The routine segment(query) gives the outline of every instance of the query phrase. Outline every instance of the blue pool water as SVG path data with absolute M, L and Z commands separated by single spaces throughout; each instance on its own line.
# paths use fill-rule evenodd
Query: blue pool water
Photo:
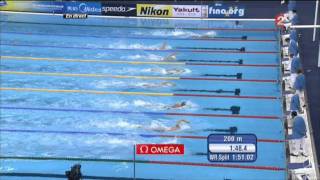
M 185 156 L 136 155 L 135 174 L 137 178 L 152 179 L 190 179 L 194 180 L 217 179 L 285 179 L 287 175 L 283 123 L 281 80 L 278 34 L 272 21 L 244 22 L 237 26 L 231 21 L 134 19 L 114 19 L 91 17 L 86 20 L 63 20 L 61 16 L 2 13 L 1 12 L 1 132 L 1 147 L 0 172 L 3 179 L 21 179 L 21 177 L 5 177 L 3 173 L 34 173 L 63 174 L 72 164 L 81 162 L 83 175 L 90 176 L 133 178 L 133 144 L 150 143 L 176 143 L 185 145 Z M 206 138 L 209 133 L 203 130 L 207 128 L 225 129 L 235 125 L 240 133 L 254 133 L 258 139 L 258 159 L 252 163 L 210 163 L 205 156 L 194 155 L 207 152 Z M 168 132 L 151 131 L 155 127 L 172 127 L 181 118 L 190 121 L 178 131 Z M 239 115 L 232 115 L 230 111 L 213 111 L 205 108 L 230 108 L 232 105 L 241 107 Z M 169 107 L 179 102 L 187 102 L 186 107 L 175 109 Z M 175 60 L 166 61 L 163 59 L 174 52 Z M 52 157 L 48 160 L 36 159 L 31 157 Z M 240 89 L 240 95 L 234 95 L 235 89 Z M 166 50 L 159 49 L 163 44 L 167 45 Z M 240 47 L 245 47 L 245 52 L 237 51 Z M 209 39 L 203 35 L 213 36 L 217 39 Z M 247 40 L 241 40 L 241 36 L 247 36 Z M 219 50 L 205 48 L 224 48 Z M 236 74 L 242 74 L 237 80 Z M 38 177 L 28 177 L 33 180 Z M 241 59 L 243 64 L 237 63 Z

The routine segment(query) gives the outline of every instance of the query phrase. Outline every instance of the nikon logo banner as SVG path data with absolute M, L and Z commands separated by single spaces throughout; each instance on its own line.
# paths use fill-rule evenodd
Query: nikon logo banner
M 165 5 L 147 4 L 137 4 L 137 16 L 145 16 L 162 17 L 172 17 L 173 11 L 173 6 L 171 5 Z

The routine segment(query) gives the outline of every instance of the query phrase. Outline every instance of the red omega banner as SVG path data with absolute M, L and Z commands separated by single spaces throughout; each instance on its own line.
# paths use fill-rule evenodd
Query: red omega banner
M 136 154 L 141 155 L 183 155 L 184 153 L 184 145 L 182 144 L 137 144 L 136 147 Z

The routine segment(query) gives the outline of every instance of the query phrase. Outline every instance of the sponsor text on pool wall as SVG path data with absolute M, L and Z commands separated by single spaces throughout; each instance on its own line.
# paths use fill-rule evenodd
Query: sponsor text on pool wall
M 203 6 L 199 5 L 173 5 L 173 17 L 199 17 L 197 18 L 203 17 L 203 13 L 205 16 L 206 12 L 205 14 L 206 9 L 203 10 Z
M 0 6 L 0 10 L 9 11 L 16 11 L 29 12 L 48 13 L 63 13 L 64 4 L 63 2 L 45 1 L 6 1 Z
M 208 17 L 211 18 L 238 18 L 245 17 L 245 9 L 243 6 L 235 5 L 228 5 L 216 3 L 217 4 L 211 5 L 209 5 L 208 10 Z
M 101 3 L 97 2 L 65 2 L 64 7 L 64 13 L 79 13 L 95 15 L 101 15 Z
M 75 1 L 69 2 L 60 1 L 62 2 L 46 1 L 9 1 L 0 6 L 0 10 L 11 11 L 39 12 L 44 13 L 57 13 L 61 14 L 70 13 L 82 14 L 95 15 L 118 16 L 127 16 L 160 17 L 164 17 L 168 18 L 172 17 L 191 18 L 241 18 L 246 17 L 246 10 L 243 5 L 235 4 L 228 4 L 218 3 L 207 5 L 176 5 L 154 4 L 130 4 L 125 3 L 93 2 L 83 1 L 79 2 Z
M 101 6 L 102 15 L 113 16 L 136 16 L 136 5 L 134 4 L 118 4 L 120 3 L 114 4 L 106 3 L 102 3 L 102 8 Z
M 173 6 L 171 5 L 166 5 L 148 4 L 137 4 L 137 16 L 144 16 L 161 17 L 172 17 L 173 13 Z

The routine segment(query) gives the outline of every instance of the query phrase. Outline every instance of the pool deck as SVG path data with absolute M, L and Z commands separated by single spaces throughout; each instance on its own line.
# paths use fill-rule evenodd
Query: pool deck
M 312 43 L 313 29 L 299 29 L 299 34 L 301 34 L 301 37 L 299 41 L 300 53 L 303 65 L 304 72 L 306 76 L 307 92 L 308 110 L 309 108 L 310 118 L 313 130 L 313 133 L 317 155 L 318 162 L 320 162 L 320 120 L 319 122 L 320 114 L 320 69 L 318 66 L 318 47 L 320 36 L 320 30 L 318 30 L 315 42 Z M 258 8 L 252 9 L 248 16 L 252 17 L 261 18 L 274 18 L 274 15 L 287 10 L 286 4 L 281 6 L 279 1 L 262 1 L 265 3 L 263 8 Z M 315 1 L 297 1 L 297 10 L 299 18 L 299 24 L 304 25 L 310 25 L 314 23 L 314 15 Z M 247 7 L 258 7 L 263 2 L 244 1 L 239 1 Z M 320 18 L 318 18 L 317 24 L 320 24 Z
M 302 35 L 299 41 L 300 45 L 300 52 L 303 65 L 304 72 L 306 76 L 307 84 L 307 96 L 311 121 L 313 129 L 313 134 L 315 142 L 315 146 L 317 150 L 317 154 L 318 162 L 320 161 L 320 153 L 319 155 L 320 147 L 320 120 L 319 122 L 320 114 L 320 68 L 316 65 L 318 65 L 318 50 L 317 52 L 320 36 L 320 31 L 318 31 L 315 42 L 312 42 L 313 29 L 300 29 L 298 33 Z M 300 24 L 307 25 L 313 24 L 314 20 L 313 18 L 314 10 L 314 3 L 300 1 L 297 5 L 297 9 L 298 13 L 303 12 L 304 13 L 299 14 L 300 20 Z M 320 24 L 320 20 L 318 17 L 318 24 Z

